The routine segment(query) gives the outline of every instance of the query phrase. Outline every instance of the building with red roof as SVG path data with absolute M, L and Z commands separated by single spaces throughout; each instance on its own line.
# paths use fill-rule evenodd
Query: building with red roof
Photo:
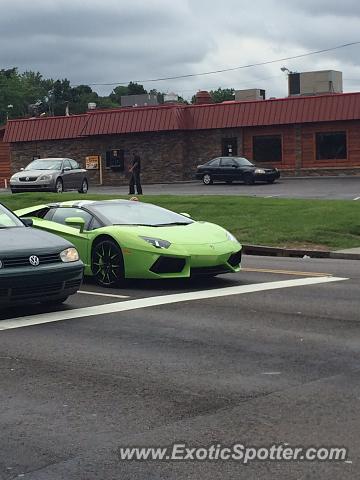
M 360 93 L 332 94 L 316 96 L 298 96 L 278 99 L 247 101 L 234 101 L 217 104 L 204 103 L 197 105 L 174 104 L 157 106 L 137 107 L 90 111 L 82 115 L 11 120 L 6 127 L 4 142 L 11 145 L 11 166 L 13 171 L 17 171 L 36 157 L 71 157 L 85 165 L 87 157 L 99 156 L 101 160 L 102 176 L 99 171 L 92 171 L 91 175 L 94 182 L 102 178 L 104 184 L 115 185 L 127 183 L 127 165 L 133 152 L 137 151 L 142 159 L 142 173 L 144 182 L 178 181 L 192 178 L 197 165 L 217 156 L 242 155 L 261 165 L 272 165 L 282 170 L 284 174 L 308 175 L 335 174 L 339 173 L 360 174 Z

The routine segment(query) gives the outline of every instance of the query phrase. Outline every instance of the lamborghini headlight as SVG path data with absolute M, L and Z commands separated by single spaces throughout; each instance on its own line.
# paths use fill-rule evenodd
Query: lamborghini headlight
M 138 237 L 157 248 L 164 248 L 166 249 L 170 247 L 171 243 L 171 242 L 164 240 L 156 238 L 148 237 L 144 236 L 140 236 Z
M 226 235 L 228 240 L 238 242 L 237 238 L 232 234 L 230 232 L 226 231 Z
M 79 260 L 79 256 L 78 252 L 75 247 L 70 247 L 60 253 L 60 257 L 62 261 L 62 262 L 67 263 L 74 262 Z

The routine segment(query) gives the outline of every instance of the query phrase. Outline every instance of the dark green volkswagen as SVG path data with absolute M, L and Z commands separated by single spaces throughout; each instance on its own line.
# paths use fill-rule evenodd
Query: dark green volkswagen
M 68 296 L 76 293 L 82 283 L 84 265 L 79 259 L 78 252 L 72 244 L 61 238 L 52 234 L 31 228 L 32 220 L 26 220 L 22 221 L 4 206 L 0 204 L 0 307 L 8 306 L 14 303 L 43 303 L 56 304 L 64 302 Z

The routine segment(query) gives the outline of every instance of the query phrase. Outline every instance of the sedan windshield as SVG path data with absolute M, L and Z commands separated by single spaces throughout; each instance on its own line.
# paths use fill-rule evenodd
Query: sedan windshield
M 94 212 L 106 220 L 111 224 L 116 225 L 133 225 L 156 226 L 179 225 L 185 225 L 193 223 L 191 219 L 163 208 L 153 205 L 132 201 L 127 202 L 111 202 L 102 204 L 98 204 L 93 207 Z
M 62 160 L 56 159 L 37 159 L 39 160 L 35 160 L 28 165 L 26 166 L 25 170 L 61 170 L 62 168 Z
M 24 227 L 24 224 L 14 215 L 8 210 L 6 209 L 1 205 L 0 206 L 0 229 L 16 227 Z

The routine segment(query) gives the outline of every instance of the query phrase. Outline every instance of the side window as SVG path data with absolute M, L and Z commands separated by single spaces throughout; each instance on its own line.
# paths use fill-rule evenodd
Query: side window
M 253 158 L 255 162 L 267 162 L 265 161 L 282 162 L 282 135 L 262 135 L 260 136 L 253 136 Z
M 85 223 L 85 230 L 88 230 L 91 222 L 93 218 L 91 214 L 81 209 L 77 208 L 63 207 L 58 207 L 55 211 L 51 219 L 54 222 L 61 224 L 66 225 L 65 220 L 70 217 L 79 217 L 84 219 Z
M 106 169 L 114 169 L 120 171 L 124 171 L 124 150 L 119 149 L 115 149 L 106 152 L 106 160 L 105 165 Z
M 64 160 L 63 165 L 63 169 L 68 168 L 72 169 L 71 168 L 71 165 L 69 161 L 70 160 Z
M 76 160 L 69 159 L 70 164 L 72 169 L 74 170 L 75 169 L 79 169 L 80 167 L 78 163 L 79 162 L 74 161 Z
M 211 161 L 210 160 L 209 166 L 214 167 L 218 167 L 220 163 L 220 159 L 218 158 L 215 159 Z
M 93 216 L 91 223 L 90 221 L 89 230 L 95 230 L 102 227 L 103 225 L 94 217 Z
M 222 141 L 222 155 L 225 156 L 237 156 L 237 152 L 238 148 L 237 143 L 237 138 L 235 137 L 233 138 L 223 138 Z
M 234 161 L 231 157 L 226 157 L 221 159 L 221 166 L 226 167 L 227 167 L 231 166 L 236 165 Z

